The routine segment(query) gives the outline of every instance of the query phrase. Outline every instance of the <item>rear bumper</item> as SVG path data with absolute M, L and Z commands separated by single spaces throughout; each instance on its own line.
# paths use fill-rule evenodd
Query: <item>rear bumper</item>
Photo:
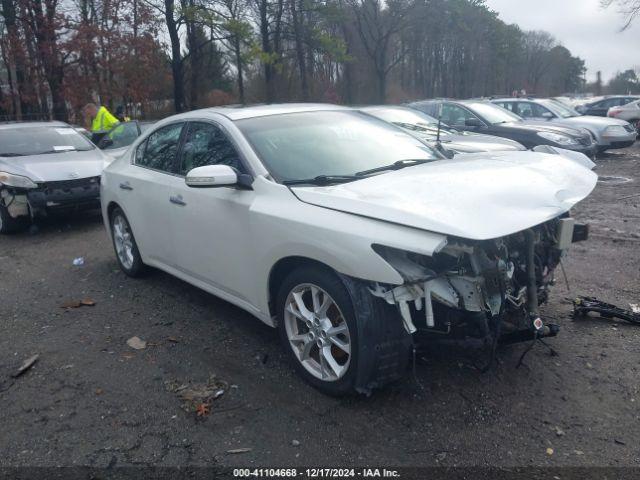
M 100 208 L 100 177 L 92 177 L 90 178 L 67 181 L 51 182 L 40 184 L 39 188 L 27 191 L 27 199 L 31 210 L 32 216 L 45 216 L 49 213 L 74 211 L 94 209 Z

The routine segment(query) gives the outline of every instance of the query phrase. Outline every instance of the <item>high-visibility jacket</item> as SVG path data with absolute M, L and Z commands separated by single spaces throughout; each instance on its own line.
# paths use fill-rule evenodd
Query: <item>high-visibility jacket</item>
M 101 106 L 92 122 L 92 132 L 96 132 L 107 131 L 111 130 L 113 127 L 119 123 L 119 120 L 114 116 L 103 106 Z

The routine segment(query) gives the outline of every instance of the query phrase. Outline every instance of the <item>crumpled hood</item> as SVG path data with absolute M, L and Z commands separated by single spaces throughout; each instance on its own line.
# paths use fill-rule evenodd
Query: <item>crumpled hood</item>
M 462 154 L 451 160 L 442 160 L 370 177 L 346 184 L 322 187 L 293 187 L 293 192 L 302 201 L 318 206 L 378 219 L 430 231 L 469 239 L 482 240 L 502 237 L 545 222 L 567 211 L 591 192 L 596 185 L 597 175 L 577 162 L 559 155 L 531 152 L 498 152 L 490 154 Z
M 110 160 L 98 149 L 87 151 L 67 151 L 58 153 L 18 157 L 0 157 L 0 171 L 4 171 L 18 175 L 25 176 L 37 183 L 67 180 L 100 176 L 104 167 Z

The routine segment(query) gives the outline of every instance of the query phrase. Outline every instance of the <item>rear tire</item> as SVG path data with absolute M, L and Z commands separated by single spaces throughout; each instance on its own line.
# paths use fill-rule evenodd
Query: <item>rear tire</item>
M 110 215 L 110 221 L 111 235 L 116 256 L 117 261 L 122 271 L 127 275 L 131 277 L 138 277 L 142 275 L 147 271 L 147 267 L 143 262 L 130 225 L 126 216 L 120 207 L 116 207 Z
M 13 233 L 21 231 L 26 230 L 30 223 L 29 218 L 27 217 L 22 217 L 14 218 L 9 214 L 8 209 L 4 205 L 0 204 L 0 234 L 4 234 Z
M 276 301 L 279 334 L 284 348 L 298 372 L 306 382 L 327 395 L 340 396 L 357 393 L 369 394 L 373 389 L 381 387 L 402 377 L 406 372 L 413 339 L 404 329 L 396 308 L 373 296 L 363 282 L 341 275 L 321 266 L 305 266 L 295 270 L 287 276 L 280 287 Z

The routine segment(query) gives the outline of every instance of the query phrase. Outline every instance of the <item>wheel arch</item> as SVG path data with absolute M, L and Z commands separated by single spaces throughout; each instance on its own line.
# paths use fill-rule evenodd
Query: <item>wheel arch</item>
M 119 208 L 124 211 L 120 205 L 117 203 L 118 202 L 111 200 L 107 206 L 107 218 L 110 222 L 114 209 Z
M 279 287 L 287 276 L 296 269 L 307 266 L 313 266 L 330 272 L 337 275 L 338 273 L 334 268 L 318 260 L 302 256 L 289 256 L 280 259 L 271 268 L 268 278 L 268 302 L 270 315 L 273 319 L 277 314 L 275 305 Z

